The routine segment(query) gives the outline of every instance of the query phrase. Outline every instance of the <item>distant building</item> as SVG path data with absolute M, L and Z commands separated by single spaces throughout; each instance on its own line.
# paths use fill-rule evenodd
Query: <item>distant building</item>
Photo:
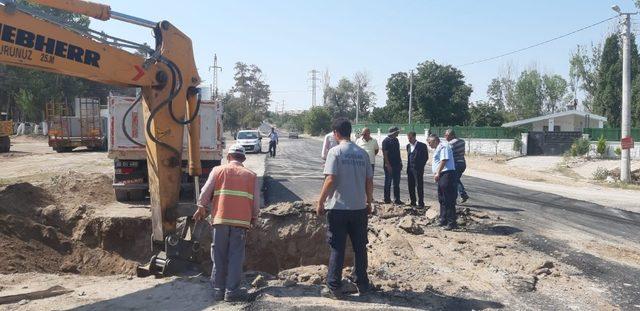
M 538 132 L 582 132 L 584 128 L 603 128 L 607 118 L 602 116 L 586 112 L 574 110 L 569 110 L 542 116 L 520 120 L 503 124 L 502 127 L 520 127 L 527 128 L 531 131 Z

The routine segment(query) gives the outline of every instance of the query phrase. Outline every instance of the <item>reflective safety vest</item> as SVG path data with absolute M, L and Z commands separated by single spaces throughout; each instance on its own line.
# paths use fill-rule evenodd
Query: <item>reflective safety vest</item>
M 221 166 L 215 167 L 211 174 L 214 174 L 214 186 L 213 201 L 211 215 L 213 220 L 213 224 L 221 224 L 246 228 L 250 228 L 252 216 L 252 211 L 254 203 L 254 190 L 256 178 L 256 174 L 243 166 L 234 164 L 229 164 Z

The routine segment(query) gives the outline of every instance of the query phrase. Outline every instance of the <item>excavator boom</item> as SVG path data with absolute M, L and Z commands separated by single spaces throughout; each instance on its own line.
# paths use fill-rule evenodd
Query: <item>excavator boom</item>
M 196 180 L 201 173 L 199 150 L 198 86 L 200 81 L 196 68 L 190 39 L 167 21 L 156 23 L 112 11 L 109 6 L 78 0 L 28 0 L 34 4 L 43 5 L 104 20 L 117 19 L 153 29 L 156 40 L 155 49 L 146 48 L 151 55 L 146 58 L 99 40 L 81 31 L 69 29 L 55 20 L 33 14 L 25 7 L 11 0 L 0 0 L 0 33 L 0 63 L 53 72 L 87 79 L 107 84 L 141 88 L 144 116 L 146 128 L 146 145 L 152 217 L 152 240 L 159 245 L 169 238 L 175 239 L 181 176 L 183 134 L 187 124 L 189 135 L 189 172 Z

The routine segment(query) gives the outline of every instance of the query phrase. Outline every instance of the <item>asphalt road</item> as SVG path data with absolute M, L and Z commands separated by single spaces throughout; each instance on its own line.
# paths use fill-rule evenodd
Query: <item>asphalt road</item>
M 587 276 L 611 291 L 613 300 L 623 309 L 637 309 L 640 304 L 640 269 L 614 262 L 578 251 L 566 243 L 549 235 L 551 231 L 569 234 L 584 233 L 609 241 L 628 241 L 640 246 L 640 214 L 606 207 L 588 202 L 571 199 L 552 194 L 534 191 L 476 178 L 464 177 L 463 181 L 471 198 L 465 205 L 474 209 L 488 211 L 501 217 L 505 225 L 499 227 L 494 234 L 510 235 L 517 234 L 518 238 L 535 249 L 553 256 L 558 260 L 577 267 Z M 318 198 L 323 180 L 322 170 L 323 162 L 320 157 L 321 142 L 314 139 L 290 139 L 282 138 L 278 146 L 276 158 L 267 158 L 266 171 L 266 202 L 271 203 L 302 200 L 314 202 Z M 374 196 L 376 200 L 382 200 L 383 183 L 383 173 L 381 165 L 376 165 L 374 184 Z M 428 167 L 425 179 L 425 196 L 435 197 L 437 192 Z M 403 174 L 401 185 L 401 199 L 406 202 L 409 197 L 406 184 L 406 178 Z

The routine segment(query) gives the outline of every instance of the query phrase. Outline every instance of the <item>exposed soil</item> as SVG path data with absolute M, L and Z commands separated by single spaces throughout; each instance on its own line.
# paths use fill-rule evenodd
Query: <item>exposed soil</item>
M 126 274 L 133 272 L 137 263 L 133 260 L 142 260 L 149 255 L 148 236 L 150 225 L 149 219 L 125 217 L 96 217 L 93 210 L 114 201 L 110 178 L 101 174 L 83 174 L 72 172 L 67 175 L 57 175 L 41 184 L 19 183 L 0 188 L 0 247 L 4 250 L 0 254 L 0 259 L 4 264 L 0 266 L 0 273 L 10 273 L 36 271 L 41 272 L 67 272 L 91 275 Z

